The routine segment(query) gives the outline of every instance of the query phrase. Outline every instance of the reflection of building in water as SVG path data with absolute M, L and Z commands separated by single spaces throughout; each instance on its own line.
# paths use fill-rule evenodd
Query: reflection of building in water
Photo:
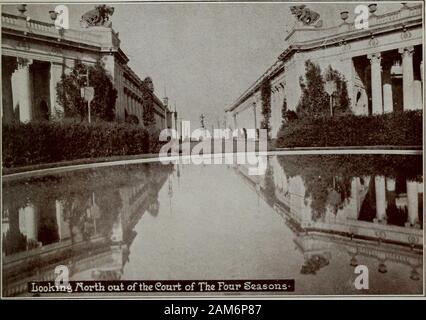
M 159 212 L 158 193 L 164 184 L 169 173 L 168 166 L 160 167 L 143 167 L 133 173 L 133 178 L 121 184 L 115 176 L 105 178 L 107 188 L 97 174 L 81 174 L 89 177 L 87 185 L 82 185 L 78 172 L 70 181 L 62 181 L 57 185 L 50 186 L 54 193 L 47 196 L 37 183 L 30 184 L 32 190 L 19 190 L 23 183 L 3 188 L 10 193 L 21 194 L 21 199 L 10 199 L 4 203 L 2 220 L 3 254 L 3 278 L 5 296 L 21 294 L 27 290 L 27 282 L 33 280 L 53 280 L 55 266 L 62 264 L 69 266 L 71 279 L 120 279 L 124 264 L 128 261 L 129 247 L 136 234 L 132 229 L 146 211 L 155 217 Z M 78 195 L 73 191 L 78 189 L 82 190 Z M 27 202 L 28 193 L 31 201 Z M 85 189 L 88 184 L 93 187 Z M 59 197 L 65 193 L 67 197 Z M 71 188 L 73 192 L 66 193 Z
M 296 235 L 295 243 L 304 256 L 305 262 L 301 268 L 302 274 L 314 274 L 328 265 L 331 258 L 330 247 L 332 243 L 348 252 L 349 264 L 354 265 L 361 256 L 377 259 L 378 271 L 383 273 L 387 271 L 387 262 L 407 265 L 411 271 L 410 278 L 418 281 L 422 263 L 423 234 L 419 222 L 423 219 L 422 197 L 423 183 L 402 177 L 368 176 L 350 177 L 347 190 L 340 190 L 343 184 L 341 177 L 334 177 L 327 185 L 320 182 L 328 177 L 288 175 L 276 158 L 271 156 L 268 163 L 268 169 L 274 175 L 250 176 L 245 166 L 239 165 L 235 171 L 267 202 L 284 218 Z M 307 191 L 309 182 L 304 179 L 311 177 L 316 186 L 326 188 L 315 192 L 315 196 L 323 199 L 326 204 L 323 214 L 318 216 L 314 211 L 317 200 Z M 301 166 L 300 171 L 307 170 Z

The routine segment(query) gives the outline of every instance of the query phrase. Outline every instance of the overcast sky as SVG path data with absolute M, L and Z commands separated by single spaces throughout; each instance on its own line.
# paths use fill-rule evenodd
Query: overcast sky
M 157 97 L 163 97 L 165 88 L 172 106 L 176 103 L 180 118 L 193 121 L 199 127 L 199 115 L 204 112 L 209 127 L 218 120 L 223 120 L 224 108 L 231 103 L 261 75 L 276 59 L 286 46 L 284 40 L 287 31 L 293 24 L 294 20 L 289 11 L 290 4 L 282 3 L 173 3 L 130 3 L 126 4 L 114 4 L 115 11 L 111 19 L 114 30 L 120 33 L 121 47 L 130 59 L 129 64 L 142 79 L 149 75 L 153 80 Z M 320 13 L 325 25 L 341 24 L 339 12 L 345 10 L 350 12 L 351 20 L 353 16 L 354 4 L 308 4 L 308 7 Z M 54 4 L 39 5 L 31 4 L 28 8 L 28 16 L 38 20 L 49 21 L 48 11 L 54 8 Z M 71 28 L 78 28 L 81 15 L 93 8 L 93 4 L 69 5 L 70 10 Z M 401 5 L 379 4 L 378 13 L 388 9 L 399 8 Z M 4 11 L 17 13 L 16 6 L 4 7 Z

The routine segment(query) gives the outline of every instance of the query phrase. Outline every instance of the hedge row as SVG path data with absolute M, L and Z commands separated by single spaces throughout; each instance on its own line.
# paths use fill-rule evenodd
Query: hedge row
M 395 113 L 373 116 L 360 116 L 350 115 L 330 118 L 330 117 L 298 119 L 284 125 L 280 130 L 277 137 L 276 147 L 315 147 L 338 146 L 376 146 L 380 145 L 401 146 L 418 146 L 422 145 L 422 111 L 408 111 L 403 113 Z
M 157 152 L 159 148 L 158 138 L 153 134 L 149 134 L 147 130 L 133 125 L 125 124 L 99 122 L 90 124 L 81 122 L 40 122 L 36 123 L 2 125 L 2 149 L 3 167 L 9 168 L 14 167 L 79 159 L 141 154 Z

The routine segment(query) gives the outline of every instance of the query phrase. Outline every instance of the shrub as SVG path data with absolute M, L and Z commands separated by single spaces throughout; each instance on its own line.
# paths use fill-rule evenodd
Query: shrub
M 278 134 L 276 147 L 314 147 L 337 146 L 374 146 L 380 145 L 403 146 L 418 146 L 422 145 L 422 111 L 407 111 L 403 113 L 394 113 L 372 116 L 361 116 L 349 115 L 334 117 L 325 117 L 297 119 L 282 127 Z
M 83 122 L 36 122 L 24 124 L 4 124 L 2 128 L 3 142 L 2 147 L 3 167 L 13 167 L 88 158 L 109 157 L 113 156 L 128 155 L 156 152 L 160 145 L 157 136 L 140 127 L 134 125 L 102 122 L 97 122 L 90 124 Z

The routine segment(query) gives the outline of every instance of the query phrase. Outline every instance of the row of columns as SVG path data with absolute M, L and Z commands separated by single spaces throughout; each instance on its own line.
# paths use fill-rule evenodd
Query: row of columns
M 127 109 L 129 113 L 134 115 L 137 116 L 140 122 L 142 121 L 143 111 L 142 99 L 135 94 L 127 90 L 125 92 L 125 97 L 126 97 L 125 101 Z
M 371 65 L 371 82 L 372 104 L 372 114 L 381 114 L 391 112 L 393 111 L 392 90 L 392 86 L 390 70 L 391 65 L 387 64 L 382 66 L 382 56 L 380 52 L 367 55 Z M 408 47 L 400 48 L 398 51 L 402 59 L 402 70 L 403 74 L 402 78 L 403 86 L 403 110 L 415 110 L 422 109 L 422 85 L 423 77 L 421 71 L 421 81 L 415 81 L 414 76 L 413 57 L 414 49 L 413 45 Z
M 36 115 L 33 104 L 34 102 L 33 95 L 38 93 L 33 91 L 33 76 L 31 73 L 31 65 L 35 62 L 33 59 L 16 57 L 2 56 L 2 83 L 3 105 L 3 120 L 5 123 L 17 120 L 24 123 L 35 119 Z M 49 110 L 51 115 L 56 116 L 56 112 L 63 112 L 62 107 L 57 104 L 57 94 L 56 87 L 61 78 L 64 69 L 61 63 L 50 62 L 49 79 L 46 79 L 46 86 L 49 86 L 49 95 L 47 103 L 49 103 Z
M 376 176 L 375 179 L 376 214 L 375 222 L 384 223 L 386 222 L 387 216 L 386 211 L 387 207 L 386 190 L 391 192 L 395 192 L 395 180 L 390 178 L 386 178 L 383 176 Z M 419 210 L 418 195 L 420 187 L 418 182 L 412 181 L 407 180 L 406 184 L 407 192 L 407 206 L 408 216 L 406 226 L 415 227 L 419 227 L 419 219 L 418 214 Z

